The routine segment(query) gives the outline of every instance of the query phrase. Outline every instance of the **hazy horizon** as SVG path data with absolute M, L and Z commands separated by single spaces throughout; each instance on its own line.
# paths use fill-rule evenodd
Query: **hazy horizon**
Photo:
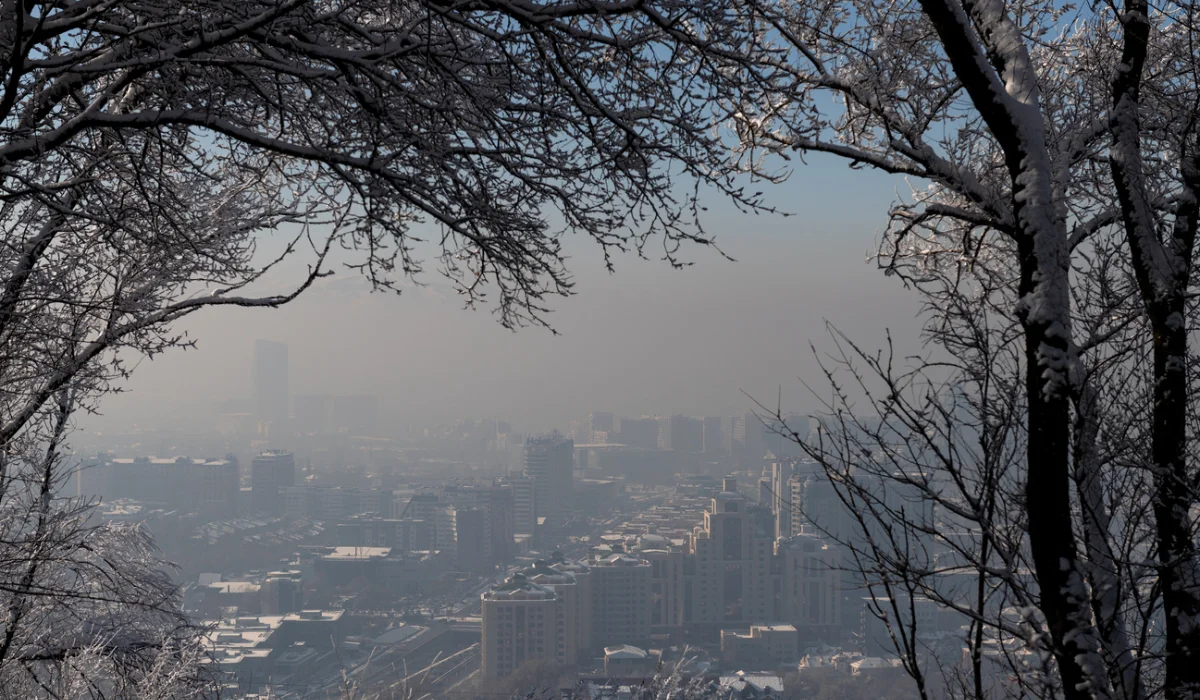
M 197 349 L 171 352 L 140 364 L 122 394 L 105 398 L 100 415 L 83 420 L 83 429 L 113 431 L 133 427 L 152 428 L 210 419 L 216 401 L 249 397 L 253 343 L 260 337 L 289 345 L 291 393 L 371 393 L 379 395 L 383 421 L 430 424 L 467 416 L 505 418 L 528 430 L 563 428 L 592 409 L 631 415 L 646 413 L 727 414 L 751 409 L 751 397 L 774 404 L 779 390 L 786 410 L 811 411 L 818 407 L 799 379 L 821 385 L 809 343 L 829 348 L 826 319 L 868 347 L 880 346 L 889 327 L 902 348 L 914 348 L 916 299 L 866 260 L 901 179 L 859 172 L 823 160 L 799 168 L 787 184 L 765 187 L 768 203 L 795 214 L 791 216 L 741 214 L 714 198 L 706 225 L 733 263 L 710 249 L 695 246 L 683 253 L 694 265 L 677 271 L 661 261 L 618 256 L 616 274 L 606 274 L 597 246 L 567 237 L 568 265 L 577 283 L 575 297 L 549 299 L 556 336 L 541 328 L 505 331 L 487 308 L 465 312 L 450 286 L 432 270 L 401 296 L 371 292 L 355 272 L 340 270 L 282 309 L 214 309 L 177 325 L 197 341 Z

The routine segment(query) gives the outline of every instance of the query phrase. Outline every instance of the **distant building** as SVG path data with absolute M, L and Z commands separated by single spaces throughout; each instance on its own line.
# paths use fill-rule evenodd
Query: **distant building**
M 481 674 L 484 681 L 492 681 L 509 676 L 524 663 L 537 660 L 556 661 L 559 656 L 557 643 L 559 627 L 557 617 L 559 607 L 556 594 L 550 588 L 533 583 L 521 574 L 515 574 L 503 585 L 481 595 Z
M 557 562 L 551 566 L 556 570 L 569 574 L 575 582 L 574 589 L 574 633 L 577 655 L 581 657 L 590 650 L 593 638 L 592 629 L 593 614 L 592 610 L 593 600 L 591 570 L 589 566 L 581 562 Z
M 490 547 L 493 560 L 501 563 L 509 561 L 514 555 L 515 511 L 513 489 L 511 485 L 493 484 L 488 490 L 488 507 Z
M 670 441 L 669 448 L 678 452 L 691 453 L 698 453 L 704 451 L 704 424 L 700 419 L 681 415 L 675 415 L 670 418 Z
M 646 449 L 659 449 L 659 428 L 658 421 L 653 418 L 643 418 L 633 419 L 621 418 L 618 438 L 614 441 L 621 444 Z M 610 437 L 608 442 L 614 442 Z
M 290 517 L 336 522 L 357 514 L 373 514 L 386 518 L 392 515 L 393 492 L 389 489 L 366 489 L 306 485 L 280 487 L 280 497 L 283 502 L 283 513 Z
M 668 539 L 652 531 L 639 537 L 634 553 L 649 563 L 651 567 L 651 615 L 650 622 L 652 634 L 670 634 L 676 631 L 684 621 L 683 616 L 685 596 L 685 553 L 672 545 Z
M 236 515 L 239 492 L 239 466 L 236 458 L 231 455 L 223 459 L 200 459 L 185 457 L 166 457 L 106 458 L 82 468 L 78 474 L 79 496 L 99 497 L 107 501 L 122 499 L 161 504 L 169 508 L 198 513 L 211 518 L 227 518 Z
M 455 525 L 457 568 L 462 571 L 477 572 L 491 570 L 491 561 L 485 550 L 488 544 L 487 531 L 488 518 L 485 509 L 457 507 L 454 510 Z
M 282 343 L 259 339 L 255 344 L 252 376 L 254 413 L 261 434 L 273 437 L 288 424 L 289 402 L 289 385 L 288 346 Z
M 293 453 L 282 451 L 267 451 L 253 458 L 251 466 L 251 477 L 252 505 L 255 512 L 277 515 L 284 513 L 284 504 L 282 498 L 282 489 L 295 485 L 295 461 Z
M 555 433 L 541 438 L 530 438 L 525 444 L 524 477 L 532 479 L 535 493 L 533 508 L 535 518 L 561 517 L 569 508 L 572 501 L 574 470 L 574 445 L 572 441 Z
M 303 584 L 301 571 L 296 570 L 270 571 L 262 586 L 262 613 L 269 615 L 285 615 L 289 613 L 300 611 L 303 607 Z
M 579 653 L 578 622 L 579 603 L 577 599 L 581 592 L 574 574 L 551 567 L 544 561 L 539 560 L 531 567 L 520 572 L 531 582 L 548 588 L 554 592 L 556 596 L 558 609 L 556 613 L 556 645 L 558 649 L 558 662 L 565 666 L 572 667 L 576 665 Z
M 816 534 L 799 534 L 788 538 L 782 538 L 775 544 L 782 574 L 779 619 L 818 635 L 832 631 L 841 623 L 842 575 L 839 549 Z
M 703 452 L 708 453 L 728 453 L 728 437 L 724 426 L 725 420 L 719 416 L 705 416 L 702 421 Z
M 712 497 L 709 509 L 705 512 L 703 525 L 695 528 L 690 538 L 690 550 L 695 556 L 687 620 L 708 625 L 774 620 L 775 599 L 771 575 L 774 551 L 773 519 L 768 509 L 752 507 L 737 489 L 736 479 L 726 478 L 722 490 Z
M 803 501 L 793 499 L 793 477 L 800 473 L 798 462 L 793 459 L 777 459 L 771 463 L 770 509 L 775 517 L 775 538 L 788 537 L 798 532 L 796 515 L 803 512 Z
M 413 518 L 381 518 L 370 516 L 352 516 L 336 525 L 336 546 L 371 547 L 386 547 L 403 552 L 434 550 L 434 523 L 425 520 Z
M 598 443 L 607 442 L 609 438 L 616 432 L 616 422 L 614 414 L 610 412 L 591 411 L 589 418 L 589 432 L 588 441 L 591 443 Z M 597 439 L 599 434 L 603 434 L 603 439 Z
M 651 563 L 639 557 L 619 552 L 589 560 L 592 602 L 592 642 L 588 648 L 596 649 L 618 644 L 649 645 L 653 598 L 651 594 L 652 572 Z

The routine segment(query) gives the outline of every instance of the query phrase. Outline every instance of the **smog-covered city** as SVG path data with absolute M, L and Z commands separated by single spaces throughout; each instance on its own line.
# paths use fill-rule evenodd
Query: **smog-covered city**
M 0 0 L 0 700 L 1200 700 L 1200 283 L 1200 5 L 1190 1 L 894 0 Z

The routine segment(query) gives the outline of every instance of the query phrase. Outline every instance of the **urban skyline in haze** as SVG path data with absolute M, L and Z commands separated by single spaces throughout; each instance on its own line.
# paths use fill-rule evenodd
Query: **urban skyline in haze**
M 772 407 L 781 394 L 785 410 L 814 412 L 820 407 L 800 381 L 814 379 L 818 370 L 810 344 L 825 352 L 831 348 L 826 320 L 869 348 L 883 346 L 890 327 L 900 348 L 915 349 L 917 301 L 899 282 L 877 273 L 868 258 L 883 220 L 879 213 L 896 195 L 894 181 L 880 177 L 853 178 L 841 165 L 824 170 L 802 169 L 775 193 L 771 203 L 797 216 L 744 215 L 717 203 L 706 220 L 727 258 L 699 246 L 686 252 L 691 267 L 675 271 L 664 261 L 617 255 L 614 275 L 604 272 L 598 250 L 568 235 L 564 241 L 576 282 L 575 297 L 550 300 L 549 321 L 558 335 L 534 326 L 514 333 L 502 328 L 486 307 L 464 311 L 460 298 L 431 271 L 401 294 L 371 293 L 354 272 L 338 271 L 292 303 L 275 310 L 226 309 L 185 319 L 178 327 L 199 341 L 197 347 L 142 361 L 122 394 L 107 397 L 99 415 L 81 421 L 85 430 L 153 429 L 210 418 L 216 404 L 232 398 L 251 398 L 252 354 L 256 338 L 289 345 L 292 394 L 378 394 L 381 420 L 401 424 L 440 423 L 464 416 L 505 418 L 530 431 L 567 428 L 564 416 L 579 416 L 598 406 L 621 413 L 722 415 L 754 409 L 754 399 Z M 855 197 L 873 205 L 832 211 L 827 203 L 847 197 L 853 180 Z

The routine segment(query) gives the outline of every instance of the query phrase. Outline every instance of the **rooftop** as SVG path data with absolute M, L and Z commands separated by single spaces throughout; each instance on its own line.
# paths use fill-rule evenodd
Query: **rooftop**
M 606 659 L 649 659 L 650 655 L 648 651 L 642 649 L 631 645 L 617 645 L 604 648 Z
M 484 592 L 481 597 L 484 600 L 553 600 L 557 597 L 552 589 L 531 582 L 523 575 L 518 573 L 509 578 L 505 583 L 489 591 Z
M 387 557 L 391 552 L 391 548 L 386 547 L 337 546 L 332 551 L 321 558 L 328 560 L 342 560 L 347 561 L 360 560 L 364 560 Z

